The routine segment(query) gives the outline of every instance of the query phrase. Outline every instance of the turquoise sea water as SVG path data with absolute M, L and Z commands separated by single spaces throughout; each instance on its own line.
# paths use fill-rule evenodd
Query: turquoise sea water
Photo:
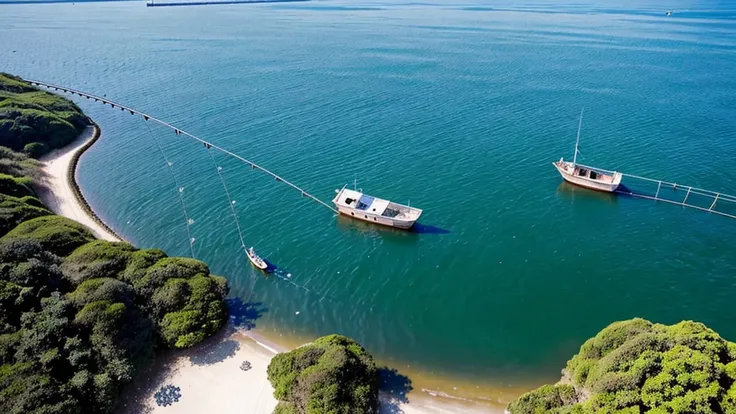
M 383 1 L 317 1 L 313 3 L 148 9 L 140 2 L 0 6 L 0 70 L 105 95 L 160 117 L 272 169 L 329 202 L 338 187 L 355 179 L 368 193 L 424 208 L 422 233 L 394 232 L 341 219 L 281 184 L 230 159 L 217 156 L 236 203 L 246 241 L 281 269 L 269 278 L 256 273 L 242 255 L 222 187 L 204 148 L 119 111 L 75 98 L 102 127 L 104 137 L 82 159 L 78 178 L 93 207 L 113 228 L 139 247 L 160 247 L 174 255 L 188 255 L 187 235 L 175 185 L 152 139 L 157 137 L 174 166 L 191 219 L 196 255 L 230 280 L 233 295 L 260 303 L 264 314 L 255 323 L 264 333 L 304 338 L 335 332 L 353 336 L 384 361 L 443 376 L 485 380 L 505 387 L 553 380 L 582 342 L 612 321 L 639 316 L 667 324 L 686 319 L 701 320 L 731 340 L 736 339 L 736 221 L 679 207 L 585 191 L 564 185 L 550 162 L 571 156 L 580 108 L 585 107 L 581 149 L 584 163 L 734 194 L 736 185 L 736 6 L 727 1 L 604 1 L 559 2 L 463 1 L 395 2 Z

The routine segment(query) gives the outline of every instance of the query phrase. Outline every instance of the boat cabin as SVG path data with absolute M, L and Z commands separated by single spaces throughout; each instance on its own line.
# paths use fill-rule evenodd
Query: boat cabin
M 422 212 L 422 210 L 371 196 L 355 190 L 344 188 L 339 190 L 333 202 L 336 206 L 341 214 L 376 223 L 397 227 L 408 228 L 418 219 Z

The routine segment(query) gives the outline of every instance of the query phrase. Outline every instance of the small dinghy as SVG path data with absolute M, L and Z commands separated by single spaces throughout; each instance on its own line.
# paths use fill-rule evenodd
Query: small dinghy
M 246 250 L 247 255 L 252 264 L 257 268 L 264 271 L 267 269 L 268 265 L 260 256 L 256 254 L 253 247 L 250 247 L 250 248 Z

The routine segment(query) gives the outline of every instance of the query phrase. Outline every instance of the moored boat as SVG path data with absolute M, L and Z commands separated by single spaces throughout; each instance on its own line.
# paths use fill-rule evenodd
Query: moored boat
M 562 158 L 553 164 L 564 180 L 572 184 L 595 190 L 607 192 L 615 192 L 621 182 L 622 174 L 614 171 L 609 171 L 583 165 L 577 163 L 578 148 L 583 114 L 581 110 L 581 112 L 574 154 L 572 162 L 566 161 Z
M 249 259 L 253 265 L 257 268 L 261 270 L 265 270 L 268 268 L 268 264 L 260 256 L 256 254 L 253 247 L 251 247 L 245 251 Z
M 349 217 L 382 225 L 404 229 L 410 229 L 418 219 L 422 213 L 421 209 L 416 208 L 367 195 L 360 191 L 347 189 L 344 185 L 342 189 L 336 190 L 336 196 L 332 201 L 339 213 Z

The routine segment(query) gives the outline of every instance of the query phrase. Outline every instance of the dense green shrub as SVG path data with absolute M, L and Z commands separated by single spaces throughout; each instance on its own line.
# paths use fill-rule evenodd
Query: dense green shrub
M 94 240 L 92 233 L 84 226 L 72 220 L 59 216 L 51 215 L 36 218 L 23 222 L 5 235 L 2 239 L 17 239 L 21 238 L 35 240 L 45 249 L 59 256 L 67 256 L 74 250 L 84 244 Z
M 513 413 L 531 413 L 538 414 L 554 412 L 560 407 L 564 407 L 577 402 L 576 390 L 571 385 L 563 384 L 558 385 L 545 385 L 534 391 L 523 395 L 520 398 L 509 405 L 509 411 Z
M 159 261 L 167 257 L 167 255 L 162 251 L 158 249 L 143 249 L 135 252 L 132 255 L 127 266 L 121 275 L 121 279 L 129 283 L 134 284 L 139 280 L 144 277 L 148 269 Z
M 43 155 L 49 152 L 49 148 L 46 144 L 38 142 L 33 142 L 25 145 L 22 152 L 32 158 L 38 158 Z
M 170 347 L 183 348 L 191 346 L 192 342 L 196 343 L 218 331 L 224 324 L 227 313 L 222 299 L 227 292 L 227 284 L 222 282 L 222 278 L 198 274 L 189 279 L 177 278 L 167 279 L 165 283 L 155 291 L 150 301 L 151 311 L 155 318 L 161 319 L 161 335 Z
M 15 152 L 8 148 L 0 146 L 0 174 L 4 174 L 19 178 L 28 177 L 35 179 L 41 178 L 41 175 L 39 165 L 37 161 L 23 154 Z
M 136 249 L 131 245 L 127 243 L 104 241 L 106 240 L 97 240 L 90 243 L 85 244 L 75 250 L 66 258 L 62 267 L 65 275 L 75 283 L 79 283 L 88 279 L 104 277 L 111 278 L 117 278 L 122 271 L 125 270 L 132 256 L 136 253 Z
M 689 413 L 736 413 L 736 344 L 724 340 L 715 332 L 700 323 L 685 321 L 669 326 L 657 324 L 641 319 L 614 323 L 586 342 L 568 363 L 563 376 L 570 384 L 547 385 L 524 395 L 509 405 L 508 410 L 512 413 L 598 413 L 626 412 Z
M 209 270 L 207 265 L 200 261 L 194 259 L 182 258 L 169 258 L 168 257 L 160 260 L 150 267 L 146 271 L 142 277 L 134 282 L 134 285 L 141 295 L 150 296 L 169 279 L 177 278 L 180 279 L 188 279 L 197 275 L 209 275 Z
M 15 197 L 34 196 L 37 194 L 30 188 L 31 180 L 29 177 L 14 177 L 10 175 L 0 173 L 0 193 L 6 195 Z
M 38 242 L 30 239 L 10 239 L 6 241 L 3 237 L 0 241 L 0 279 L 21 286 L 33 289 L 36 294 L 44 296 L 51 292 L 64 288 L 63 276 L 59 268 L 60 258 L 44 249 Z
M 21 198 L 0 194 L 0 237 L 4 236 L 8 232 L 22 222 L 35 218 L 53 214 L 41 204 L 39 200 L 34 197 L 27 196 Z
M 136 295 L 134 290 L 130 285 L 112 278 L 99 278 L 88 280 L 82 283 L 72 292 L 66 295 L 68 299 L 74 306 L 81 307 L 93 302 L 106 301 L 113 303 L 123 303 L 127 305 L 131 305 L 135 303 Z
M 78 107 L 73 102 L 47 92 L 41 91 L 7 74 L 0 74 L 0 145 L 19 151 L 22 150 L 32 157 L 37 157 L 47 152 L 51 149 L 63 147 L 74 140 L 83 130 L 88 123 L 87 119 Z
M 372 357 L 357 343 L 351 339 L 340 335 L 330 335 L 318 339 L 312 343 L 288 352 L 276 355 L 267 368 L 268 378 L 274 388 L 274 395 L 280 402 L 275 413 L 348 414 L 376 413 L 378 408 L 378 373 Z

